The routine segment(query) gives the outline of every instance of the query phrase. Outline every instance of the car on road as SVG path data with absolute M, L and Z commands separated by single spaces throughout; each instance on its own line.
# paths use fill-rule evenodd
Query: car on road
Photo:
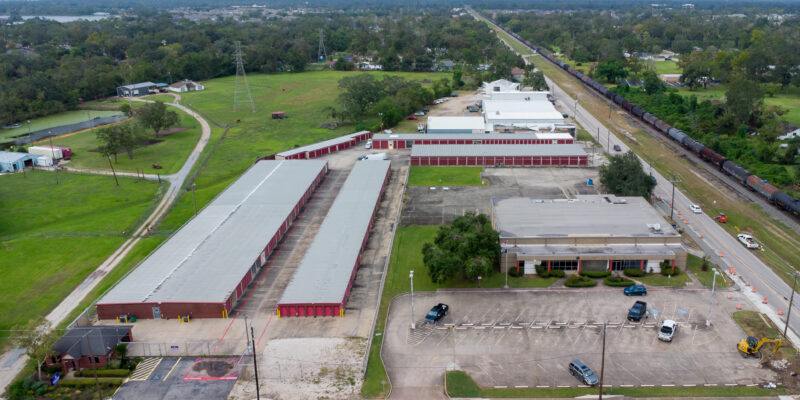
M 417 120 L 417 117 L 412 115 L 412 116 L 407 117 L 407 120 Z
M 367 149 L 371 149 L 372 147 L 372 139 L 368 139 L 365 144 L 364 148 Z
M 633 286 L 629 286 L 624 289 L 624 294 L 627 296 L 646 296 L 647 294 L 647 290 L 645 286 L 643 285 L 631 285 Z
M 622 150 L 620 145 L 616 145 L 616 143 L 613 147 L 614 151 L 621 152 Z
M 627 316 L 627 320 L 633 322 L 639 322 L 643 318 L 647 318 L 647 303 L 642 301 L 636 301 L 629 311 Z
M 662 341 L 671 342 L 678 328 L 677 323 L 673 320 L 664 320 L 659 330 L 658 339 Z
M 692 212 L 696 214 L 701 214 L 702 212 L 702 208 L 695 204 L 691 204 L 689 207 Z
M 757 249 L 760 247 L 759 245 L 754 239 L 751 235 L 745 234 L 738 234 L 737 237 L 738 239 L 746 248 L 751 249 Z
M 570 373 L 578 379 L 583 383 L 587 385 L 592 386 L 596 385 L 600 381 L 591 369 L 579 360 L 573 360 L 568 366 Z
M 435 323 L 445 316 L 449 310 L 449 306 L 443 303 L 439 303 L 433 307 L 426 315 L 425 319 L 425 323 Z
M 360 156 L 356 159 L 359 161 L 367 159 L 368 156 L 367 155 L 363 155 L 361 156 Z

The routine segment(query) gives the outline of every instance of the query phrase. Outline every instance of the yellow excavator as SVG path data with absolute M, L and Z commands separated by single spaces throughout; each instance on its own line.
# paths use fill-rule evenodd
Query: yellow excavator
M 780 339 L 763 338 L 759 340 L 749 335 L 747 338 L 741 340 L 738 344 L 738 349 L 743 357 L 755 357 L 762 358 L 761 347 L 767 343 L 773 343 L 774 347 L 770 356 L 770 357 L 774 356 L 784 341 Z

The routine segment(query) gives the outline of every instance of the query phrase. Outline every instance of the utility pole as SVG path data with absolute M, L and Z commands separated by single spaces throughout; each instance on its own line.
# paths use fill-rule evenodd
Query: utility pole
M 234 94 L 234 105 L 233 110 L 235 113 L 240 103 L 249 103 L 252 112 L 255 113 L 255 108 L 243 64 L 243 54 L 241 50 L 241 41 L 235 41 L 235 51 L 234 55 L 236 67 L 236 72 Z M 246 94 L 247 98 L 246 100 L 241 97 Z M 243 82 L 244 83 L 240 84 L 240 76 Z M 246 93 L 239 93 L 243 91 Z
M 504 246 L 506 246 L 504 243 L 503 247 L 503 251 L 505 254 L 505 283 L 504 288 L 507 289 L 509 288 L 508 283 L 508 272 L 509 268 L 508 261 L 508 249 Z
M 673 219 L 674 211 L 674 207 L 675 187 L 675 183 L 679 183 L 682 182 L 682 181 L 679 174 L 673 174 L 673 179 L 669 180 L 672 184 L 672 192 L 671 205 L 671 209 L 670 218 Z
M 323 62 L 327 57 L 326 51 L 324 45 L 324 33 L 322 28 L 320 28 L 319 31 L 318 57 L 318 62 Z
M 796 288 L 797 280 L 800 276 L 797 272 L 795 272 L 790 275 L 794 278 L 794 282 L 792 288 L 792 292 L 790 296 L 789 304 L 783 335 L 785 339 L 787 334 L 788 329 L 789 319 L 791 314 L 793 297 Z
M 709 309 L 707 318 L 706 323 L 707 327 L 711 325 L 711 320 L 710 320 L 713 304 L 713 298 L 715 290 L 716 277 L 719 273 L 717 269 L 715 267 L 714 269 L 714 273 L 712 283 L 712 287 L 709 305 Z
M 599 384 L 599 395 L 598 400 L 602 400 L 603 393 L 604 375 L 604 363 L 605 355 L 606 333 L 606 321 L 603 324 L 602 346 L 601 357 L 601 364 Z
M 257 400 L 260 400 L 259 377 L 258 379 L 258 369 L 256 353 L 257 353 L 255 346 L 254 333 L 254 329 L 251 323 L 250 330 L 251 334 L 250 337 L 252 345 L 253 351 L 254 370 L 256 387 Z
M 192 183 L 192 187 L 191 185 L 192 190 L 194 205 L 195 217 L 197 214 L 197 207 L 195 191 L 196 185 L 195 183 Z
M 414 272 L 412 269 L 409 276 L 411 285 L 411 330 L 415 329 L 414 312 L 413 290 L 413 276 Z

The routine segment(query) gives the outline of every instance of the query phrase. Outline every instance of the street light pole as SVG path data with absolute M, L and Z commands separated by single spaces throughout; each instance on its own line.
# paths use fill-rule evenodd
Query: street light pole
M 711 320 L 710 320 L 713 304 L 713 298 L 715 290 L 716 277 L 719 273 L 717 269 L 715 267 L 714 269 L 714 274 L 712 280 L 712 287 L 710 299 L 709 304 L 709 309 L 707 318 L 706 323 L 707 327 L 711 325 Z
M 679 183 L 682 182 L 682 181 L 679 174 L 673 174 L 673 179 L 669 181 L 672 183 L 672 191 L 671 204 L 670 209 L 671 207 L 670 219 L 673 219 L 674 211 L 674 207 L 675 187 L 675 183 Z
M 789 304 L 783 335 L 785 339 L 787 334 L 788 329 L 789 319 L 791 314 L 793 298 L 797 282 L 798 277 L 800 277 L 800 275 L 796 272 L 790 275 L 794 278 L 794 282 L 792 288 L 792 292 L 790 296 Z
M 411 270 L 409 275 L 411 286 L 411 330 L 415 329 L 414 313 L 414 309 L 413 288 L 413 278 L 414 272 L 415 271 Z
M 601 364 L 599 384 L 599 395 L 598 400 L 602 400 L 603 392 L 604 365 L 605 355 L 606 333 L 606 322 L 604 322 L 603 325 L 602 347 L 601 356 Z

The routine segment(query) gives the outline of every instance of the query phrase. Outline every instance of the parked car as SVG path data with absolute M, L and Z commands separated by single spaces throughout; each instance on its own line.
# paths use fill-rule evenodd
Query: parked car
M 672 320 L 665 320 L 662 324 L 658 335 L 658 339 L 662 341 L 671 342 L 678 327 L 676 322 Z
M 620 145 L 616 145 L 616 143 L 613 147 L 614 151 L 621 152 L 622 150 Z
M 356 159 L 359 161 L 367 159 L 367 155 L 363 155 L 361 156 L 360 156 Z
M 414 114 L 414 115 L 419 117 L 420 116 L 424 116 L 425 114 L 425 112 L 423 111 L 419 111 Z
M 564 118 L 568 118 L 570 116 L 566 113 L 562 113 L 562 117 Z
M 737 236 L 739 240 L 746 248 L 751 249 L 757 249 L 761 246 L 755 241 L 753 237 L 747 234 L 738 234 Z
M 372 147 L 372 139 L 368 139 L 365 144 L 364 148 L 367 149 L 371 149 Z
M 629 286 L 624 289 L 624 294 L 627 296 L 632 296 L 636 295 L 641 296 L 646 296 L 647 294 L 647 290 L 645 286 L 641 285 L 631 285 L 633 286 Z
M 592 386 L 596 385 L 599 381 L 597 377 L 591 369 L 579 360 L 573 360 L 569 365 L 569 372 L 583 383 L 587 385 Z
M 412 116 L 407 117 L 407 120 L 417 120 L 417 117 L 412 115 Z
M 642 301 L 636 301 L 629 311 L 627 317 L 628 321 L 637 322 L 641 321 L 642 317 L 647 318 L 647 303 Z
M 425 318 L 425 323 L 435 323 L 445 316 L 449 310 L 449 306 L 443 303 L 439 303 L 430 310 L 427 314 Z
M 451 97 L 457 97 L 460 96 L 456 93 L 453 93 L 452 92 Z
M 425 107 L 422 110 L 423 113 L 426 114 L 429 112 L 429 108 Z
M 477 112 L 479 111 L 478 108 L 472 105 L 469 105 L 466 107 L 469 112 Z
M 691 204 L 689 207 L 692 212 L 696 214 L 700 214 L 702 213 L 702 209 L 697 205 L 695 204 Z

